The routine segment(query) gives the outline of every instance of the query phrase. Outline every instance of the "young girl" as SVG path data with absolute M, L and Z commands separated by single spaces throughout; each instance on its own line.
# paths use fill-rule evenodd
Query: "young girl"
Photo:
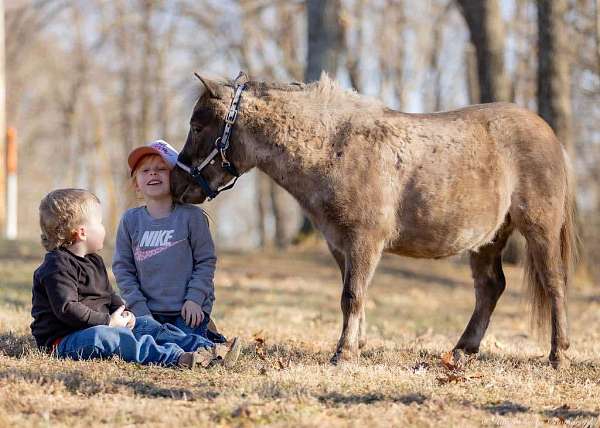
M 207 337 L 214 342 L 224 342 L 225 338 L 217 333 L 208 331 L 209 318 L 215 297 L 213 280 L 216 262 L 215 250 L 204 210 L 191 205 L 175 203 L 172 198 L 170 187 L 170 171 L 176 165 L 178 152 L 165 141 L 157 140 L 147 146 L 138 147 L 129 154 L 128 161 L 135 190 L 142 195 L 145 205 L 128 210 L 122 217 L 118 230 L 112 268 L 122 296 L 135 316 L 150 315 L 159 322 L 172 324 L 187 333 L 192 333 Z

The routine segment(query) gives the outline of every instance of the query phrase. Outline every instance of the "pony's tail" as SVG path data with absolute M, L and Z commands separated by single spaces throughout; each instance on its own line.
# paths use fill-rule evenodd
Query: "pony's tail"
M 575 222 L 576 214 L 575 186 L 569 157 L 563 147 L 563 153 L 565 164 L 566 186 L 563 221 L 560 232 L 560 252 L 563 277 L 563 291 L 566 299 L 567 293 L 578 258 L 579 239 Z M 524 270 L 527 292 L 530 298 L 531 310 L 531 324 L 534 330 L 540 334 L 546 333 L 549 326 L 551 301 L 537 272 L 536 264 L 545 264 L 554 262 L 536 256 L 536 250 L 527 242 Z

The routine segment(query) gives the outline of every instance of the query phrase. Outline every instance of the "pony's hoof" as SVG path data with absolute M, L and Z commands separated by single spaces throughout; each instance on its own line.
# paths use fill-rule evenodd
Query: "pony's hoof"
M 565 355 L 565 353 L 560 352 L 558 353 L 551 353 L 549 357 L 549 361 L 552 367 L 557 370 L 562 370 L 566 369 L 570 367 L 571 363 L 570 359 Z
M 354 352 L 347 350 L 338 350 L 332 357 L 330 361 L 332 365 L 338 365 L 345 362 L 352 363 L 358 362 L 359 358 L 359 352 Z
M 469 361 L 473 360 L 478 352 L 477 350 L 473 350 L 461 349 L 456 348 L 452 350 L 452 356 L 454 365 L 458 368 L 464 367 Z

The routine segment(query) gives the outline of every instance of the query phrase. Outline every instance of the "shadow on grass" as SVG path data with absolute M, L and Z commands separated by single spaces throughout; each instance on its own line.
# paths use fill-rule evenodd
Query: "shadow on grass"
M 592 411 L 577 409 L 571 409 L 569 406 L 565 405 L 554 409 L 535 412 L 547 418 L 557 418 L 562 425 L 566 421 L 570 421 L 580 419 L 590 419 L 599 417 L 600 413 L 596 411 Z M 535 411 L 524 405 L 509 401 L 501 401 L 503 402 L 495 403 L 481 407 L 481 409 L 500 416 L 514 415 L 520 413 L 534 413 Z
M 336 392 L 323 395 L 318 397 L 319 401 L 325 405 L 336 406 L 366 404 L 370 404 L 378 402 L 387 402 L 400 403 L 406 405 L 414 404 L 421 405 L 429 398 L 419 393 L 413 394 L 409 394 L 398 396 L 389 396 L 378 393 L 356 394 L 344 395 Z
M 183 388 L 166 388 L 147 382 L 136 381 L 125 379 L 117 379 L 105 381 L 99 381 L 89 378 L 90 373 L 83 370 L 67 370 L 63 368 L 55 372 L 40 372 L 39 370 L 12 368 L 0 370 L 0 380 L 6 380 L 10 382 L 23 381 L 43 387 L 58 383 L 63 384 L 66 390 L 73 394 L 89 396 L 101 393 L 108 394 L 122 393 L 124 389 L 129 390 L 136 396 L 146 398 L 165 398 L 174 400 L 193 401 L 198 399 L 213 400 L 220 395 L 219 391 L 209 390 L 196 392 Z
M 132 381 L 122 379 L 115 381 L 115 384 L 124 386 L 132 390 L 136 396 L 147 398 L 166 398 L 175 400 L 192 401 L 201 398 L 212 400 L 220 395 L 218 392 L 210 390 L 199 394 L 195 393 L 188 389 L 180 388 L 167 388 L 159 387 L 151 383 L 138 381 Z
M 22 358 L 32 354 L 33 353 L 38 352 L 33 336 L 29 335 L 17 335 L 11 332 L 0 334 L 0 355 L 4 355 L 15 358 Z
M 115 388 L 97 382 L 86 378 L 85 373 L 81 370 L 61 370 L 61 372 L 51 373 L 42 373 L 35 370 L 10 368 L 5 370 L 0 371 L 0 379 L 6 379 L 12 381 L 22 380 L 32 384 L 36 384 L 41 386 L 48 385 L 55 383 L 62 383 L 68 391 L 74 394 L 93 395 L 104 392 L 115 392 Z
M 504 401 L 502 402 L 488 405 L 483 407 L 483 409 L 495 414 L 503 415 L 510 415 L 520 413 L 524 413 L 529 412 L 530 409 L 526 406 L 508 401 Z
M 554 417 L 558 418 L 563 421 L 575 419 L 580 418 L 599 418 L 600 414 L 599 412 L 594 412 L 585 410 L 573 409 L 566 405 L 560 407 L 552 410 L 545 410 L 542 414 L 548 417 Z

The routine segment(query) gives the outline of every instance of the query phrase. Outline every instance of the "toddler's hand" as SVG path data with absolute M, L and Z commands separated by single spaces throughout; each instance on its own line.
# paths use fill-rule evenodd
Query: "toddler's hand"
M 204 314 L 200 305 L 190 300 L 187 300 L 182 307 L 181 314 L 184 320 L 189 327 L 194 328 L 198 327 L 204 319 Z
M 127 326 L 131 319 L 132 315 L 129 311 L 124 313 L 125 306 L 121 306 L 110 315 L 109 324 L 110 327 L 127 327 Z
M 124 311 L 122 315 L 123 316 L 125 317 L 129 315 L 130 319 L 126 326 L 127 327 L 132 330 L 134 327 L 136 323 L 136 318 L 134 314 L 132 312 L 128 311 Z

